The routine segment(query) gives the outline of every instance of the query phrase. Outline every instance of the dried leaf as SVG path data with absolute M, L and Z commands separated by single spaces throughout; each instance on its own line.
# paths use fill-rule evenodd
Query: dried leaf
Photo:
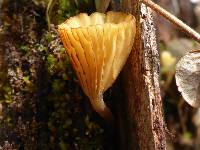
M 181 93 L 183 97 L 191 106 L 195 107 L 199 107 L 200 105 L 200 52 L 198 49 L 197 51 L 193 51 L 186 54 L 178 63 L 176 69 L 176 76 L 175 74 L 176 79 L 176 83 L 178 87 L 178 89 Z

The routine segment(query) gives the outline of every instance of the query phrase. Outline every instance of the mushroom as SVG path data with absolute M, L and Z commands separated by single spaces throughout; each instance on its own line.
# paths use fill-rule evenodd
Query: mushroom
M 85 13 L 80 13 L 79 15 L 72 17 L 68 19 L 63 23 L 58 26 L 58 30 L 63 44 L 67 52 L 70 59 L 72 65 L 76 73 L 77 77 L 84 92 L 89 98 L 92 105 L 95 111 L 106 120 L 111 123 L 113 119 L 112 113 L 103 100 L 103 94 L 113 83 L 116 79 L 125 63 L 131 51 L 134 41 L 136 30 L 136 25 L 134 16 L 120 12 L 116 12 L 110 11 L 105 14 L 96 12 L 89 16 Z

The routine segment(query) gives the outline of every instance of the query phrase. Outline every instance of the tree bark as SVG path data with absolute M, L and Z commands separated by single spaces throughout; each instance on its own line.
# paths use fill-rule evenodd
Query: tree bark
M 130 56 L 124 69 L 122 73 L 121 80 L 123 88 L 124 94 L 118 104 L 121 111 L 118 114 L 118 125 L 120 133 L 120 144 L 121 149 L 138 150 L 155 150 L 166 149 L 165 125 L 163 117 L 162 101 L 161 99 L 159 83 L 159 71 L 160 67 L 159 54 L 156 37 L 156 31 L 153 18 L 151 9 L 146 7 L 144 4 L 140 5 L 138 0 L 124 0 L 122 5 L 122 11 L 134 14 L 136 18 L 137 22 L 137 33 L 135 38 L 135 42 Z

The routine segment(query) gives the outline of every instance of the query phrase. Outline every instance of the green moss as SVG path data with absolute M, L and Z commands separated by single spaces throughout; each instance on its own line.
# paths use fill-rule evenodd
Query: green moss
M 53 74 L 54 73 L 55 65 L 57 61 L 57 59 L 51 54 L 49 54 L 47 58 L 48 68 L 48 72 L 49 70 L 50 74 Z
M 2 95 L 0 98 L 0 101 L 8 104 L 11 104 L 13 101 L 11 94 L 11 88 L 9 84 L 7 83 L 5 83 L 1 88 L 0 86 L 0 90 Z
M 68 144 L 64 143 L 65 142 L 61 140 L 59 143 L 60 149 L 63 150 L 69 150 L 69 148 Z
M 17 46 L 19 50 L 19 54 L 23 61 L 19 61 L 19 65 L 14 66 L 14 71 L 18 70 L 20 72 L 20 76 L 18 79 L 20 84 L 20 89 L 16 89 L 22 93 L 22 102 L 25 95 L 34 96 L 43 91 L 39 91 L 38 86 L 43 83 L 38 84 L 38 71 L 40 71 L 40 65 L 37 65 L 37 62 L 43 61 L 44 65 L 42 69 L 47 70 L 46 74 L 39 74 L 41 76 L 45 76 L 45 92 L 44 97 L 39 98 L 42 102 L 44 98 L 46 101 L 45 106 L 36 106 L 40 109 L 47 106 L 46 112 L 48 117 L 44 119 L 48 120 L 44 122 L 48 128 L 48 135 L 44 137 L 49 141 L 46 143 L 47 149 L 65 150 L 78 149 L 84 150 L 103 149 L 104 131 L 96 121 L 91 108 L 89 107 L 89 102 L 83 98 L 83 94 L 73 70 L 72 69 L 65 49 L 59 39 L 54 27 L 50 32 L 45 29 L 41 29 L 45 32 L 42 34 L 39 26 L 40 36 L 34 36 L 33 42 L 28 40 L 18 41 Z M 86 7 L 91 1 L 86 0 L 82 1 L 58 0 L 55 4 L 52 15 L 53 24 L 55 22 L 61 23 L 67 18 L 76 14 L 80 11 L 79 7 L 84 5 Z M 0 71 L 0 80 L 6 79 L 5 83 L 0 88 L 1 93 L 0 100 L 7 105 L 8 117 L 4 118 L 7 125 L 10 126 L 15 125 L 13 119 L 19 119 L 17 118 L 12 118 L 15 110 L 12 110 L 11 105 L 14 102 L 12 93 L 12 89 L 6 76 L 7 74 L 6 70 L 1 75 Z M 35 0 L 32 2 L 38 7 L 42 2 Z M 27 97 L 31 99 L 28 103 L 35 104 L 32 97 Z M 30 28 L 27 32 L 35 32 Z M 27 40 L 28 35 L 23 35 Z M 46 19 L 44 15 L 43 17 L 44 21 Z M 25 118 L 21 117 L 22 121 Z M 24 129 L 25 131 L 29 129 Z
M 44 39 L 46 40 L 48 44 L 51 42 L 52 42 L 53 38 L 50 32 L 46 32 L 48 33 L 44 34 Z
M 59 8 L 57 12 L 58 14 L 59 19 L 58 20 L 58 24 L 59 24 L 65 21 L 66 19 L 67 18 L 71 16 L 73 16 L 79 12 L 79 11 L 76 6 L 76 5 L 73 4 L 69 1 L 71 0 L 59 0 Z
M 20 47 L 20 51 L 23 53 L 27 53 L 30 49 L 28 45 L 21 45 Z

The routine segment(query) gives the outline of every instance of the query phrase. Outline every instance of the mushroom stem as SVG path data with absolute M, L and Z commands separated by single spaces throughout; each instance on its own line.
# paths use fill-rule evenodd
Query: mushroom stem
M 179 19 L 161 7 L 150 0 L 139 0 L 143 3 L 152 9 L 156 12 L 158 13 L 165 18 L 178 27 L 183 31 L 189 35 L 187 36 L 189 36 L 195 40 L 199 43 L 200 43 L 200 34 L 198 33 L 194 30 Z
M 112 113 L 103 100 L 103 98 L 98 98 L 94 100 L 91 100 L 91 103 L 95 111 L 102 117 L 110 124 L 114 123 L 113 122 L 113 115 Z

